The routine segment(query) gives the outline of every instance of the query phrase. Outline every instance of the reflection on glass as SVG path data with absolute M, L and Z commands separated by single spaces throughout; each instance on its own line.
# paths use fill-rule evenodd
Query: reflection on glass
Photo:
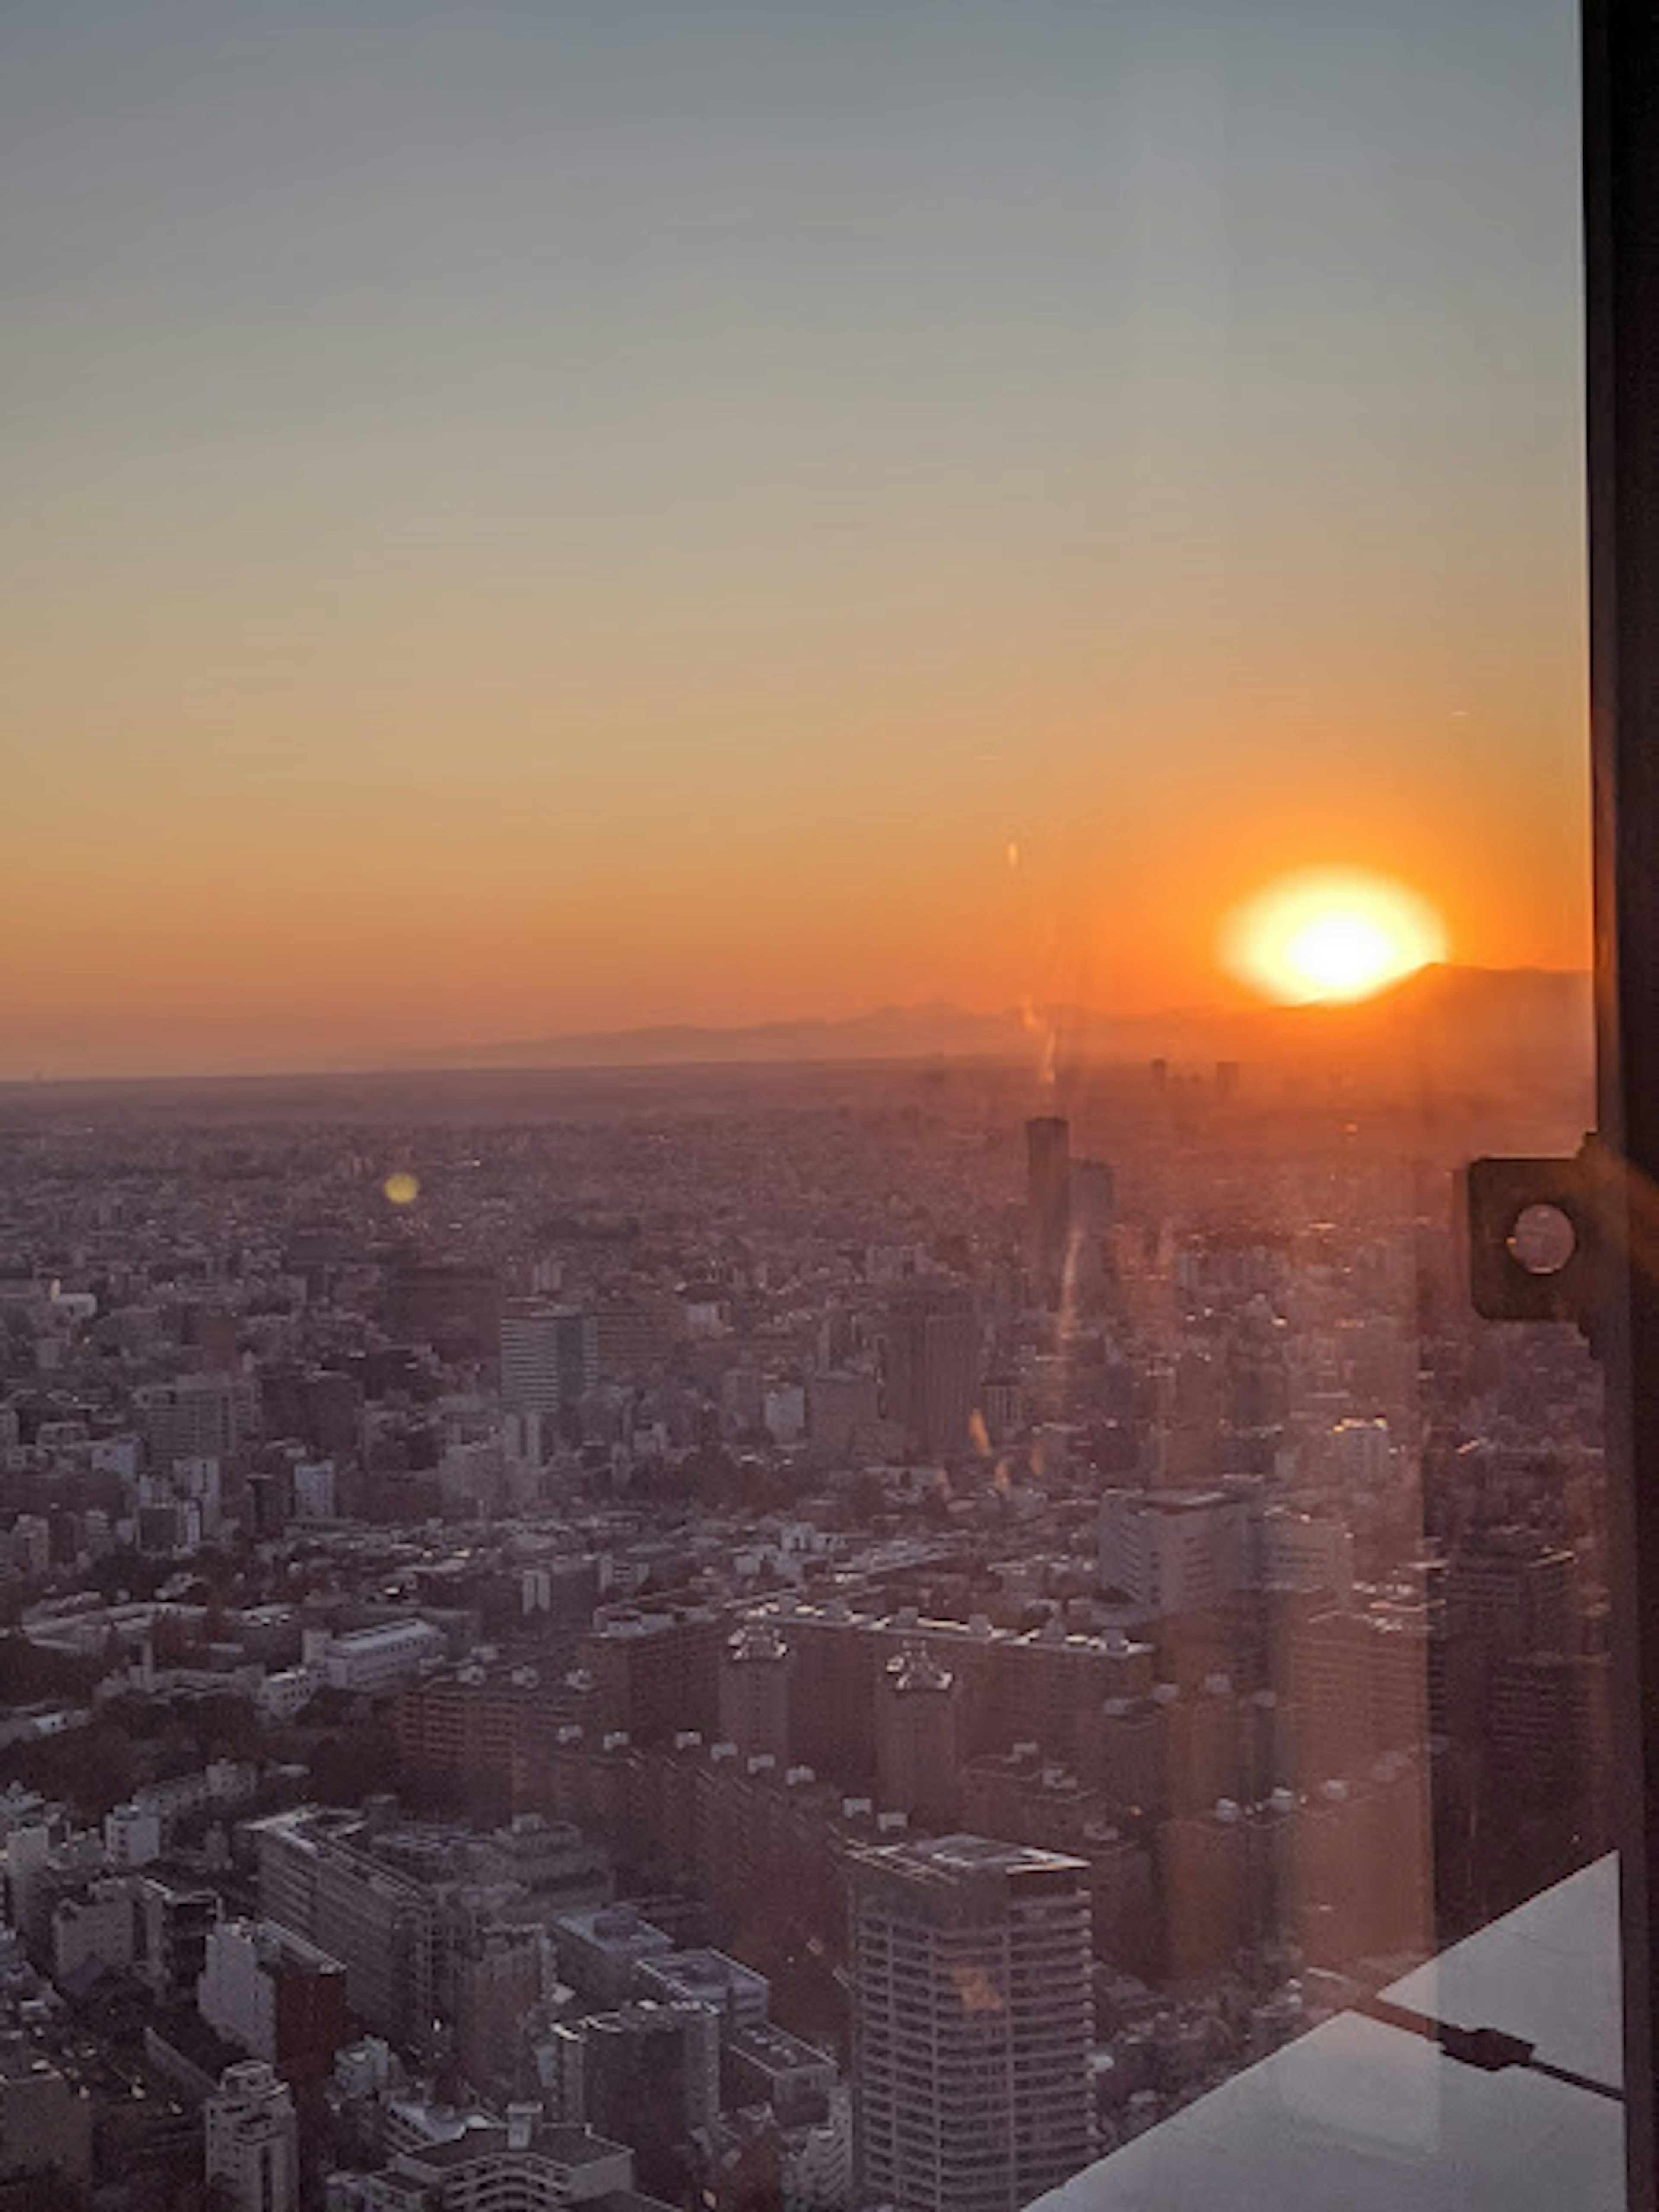
M 1569 1152 L 1590 1121 L 1573 24 L 1557 3 L 811 8 L 726 0 L 209 12 L 162 1 L 19 15 L 0 87 L 9 298 L 6 635 L 15 749 L 0 984 L 1 2182 L 106 2212 L 434 2212 L 456 2206 L 1013 2212 L 1018 2206 L 1614 2204 L 1621 2185 L 1599 1370 L 1573 1328 L 1480 1321 L 1470 1304 L 1459 1177 L 1476 1156 Z M 1530 1208 L 1510 1249 L 1541 1275 L 1571 1257 L 1571 1226 Z

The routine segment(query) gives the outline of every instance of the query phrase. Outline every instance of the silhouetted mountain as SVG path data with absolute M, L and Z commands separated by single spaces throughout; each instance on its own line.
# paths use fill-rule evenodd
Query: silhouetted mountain
M 1349 1005 L 1194 1010 L 1123 1018 L 1076 1006 L 978 1013 L 945 1003 L 884 1007 L 851 1018 L 766 1023 L 735 1027 L 678 1025 L 569 1034 L 406 1055 L 404 1065 L 518 1068 L 972 1058 L 1070 1064 L 1166 1057 L 1176 1065 L 1230 1059 L 1276 1065 L 1321 1064 L 1458 1087 L 1577 1080 L 1588 1073 L 1592 1034 L 1590 979 L 1583 972 L 1442 966 L 1425 969 L 1370 1000 Z
M 420 1064 L 532 1067 L 905 1058 L 942 1056 L 1004 1056 L 1024 1034 L 1018 1013 L 977 1014 L 945 1004 L 907 1007 L 888 1007 L 841 1020 L 780 1021 L 732 1027 L 678 1024 L 606 1031 L 579 1032 L 469 1048 L 453 1048 L 406 1056 Z

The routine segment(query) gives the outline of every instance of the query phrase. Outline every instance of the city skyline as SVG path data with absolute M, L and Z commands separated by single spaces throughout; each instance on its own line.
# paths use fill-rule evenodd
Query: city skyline
M 883 1068 L 667 1071 L 647 1084 L 501 1085 L 495 1112 L 439 1078 L 121 1089 L 67 1108 L 42 1093 L 0 1150 L 0 1852 L 8 1907 L 0 2025 L 0 2181 L 44 2160 L 67 2203 L 132 2212 L 434 2212 L 512 2189 L 526 2207 L 1014 2212 L 1085 2168 L 1104 2192 L 1266 2061 L 1388 2016 L 1401 1977 L 1578 1872 L 1604 1881 L 1616 1782 L 1606 1598 L 1612 1561 L 1598 1370 L 1577 1331 L 1496 1328 L 1471 1308 L 1454 1194 L 1474 1141 L 1525 1154 L 1582 1127 L 1582 1100 L 1538 1085 L 1390 1103 L 1224 1063 L 1200 1082 L 1147 1063 L 1032 1115 L 1016 1070 Z M 1437 2183 L 1456 2171 L 1424 2131 L 1449 2055 L 1407 2100 L 1397 2170 Z

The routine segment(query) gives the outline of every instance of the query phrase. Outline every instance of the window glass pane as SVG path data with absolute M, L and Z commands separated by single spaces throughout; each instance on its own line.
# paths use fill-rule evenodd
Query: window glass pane
M 1462 1173 L 1478 1158 L 1571 1155 L 1592 1122 L 1577 29 L 1562 0 L 1181 0 L 793 7 L 767 0 L 118 9 L 12 10 L 0 83 L 9 820 L 0 988 L 0 1826 L 6 1869 L 0 2181 L 50 2168 L 67 2203 L 365 2209 L 578 2201 L 939 2212 L 1237 2203 L 1614 2206 L 1622 2185 L 1601 1377 L 1571 1322 L 1484 1320 L 1471 1302 Z M 1547 1285 L 1572 1258 L 1562 1219 L 1516 1204 L 1513 1251 Z

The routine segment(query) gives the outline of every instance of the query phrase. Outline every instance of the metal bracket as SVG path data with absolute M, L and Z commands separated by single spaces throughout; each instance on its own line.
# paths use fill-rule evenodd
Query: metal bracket
M 1490 1320 L 1571 1322 L 1594 1343 L 1604 1305 L 1607 1247 L 1603 1227 L 1607 1195 L 1606 1157 L 1593 1133 L 1572 1158 L 1486 1158 L 1470 1162 L 1465 1172 L 1470 1291 L 1475 1311 Z M 1573 1248 L 1560 1267 L 1540 1273 L 1518 1257 L 1512 1239 L 1520 1217 L 1534 1206 L 1550 1207 L 1563 1216 L 1572 1231 Z

